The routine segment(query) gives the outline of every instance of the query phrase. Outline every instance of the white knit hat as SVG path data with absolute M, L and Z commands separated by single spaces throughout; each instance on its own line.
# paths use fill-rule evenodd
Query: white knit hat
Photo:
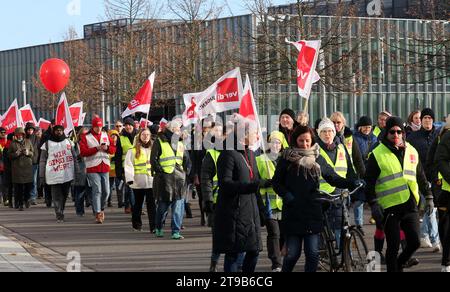
M 320 122 L 318 130 L 319 137 L 322 131 L 326 129 L 332 129 L 335 137 L 336 135 L 336 129 L 334 124 L 330 119 L 326 118 L 325 118 Z

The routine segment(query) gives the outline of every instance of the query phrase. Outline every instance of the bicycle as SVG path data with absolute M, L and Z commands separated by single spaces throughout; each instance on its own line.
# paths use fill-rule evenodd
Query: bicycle
M 335 246 L 336 238 L 333 230 L 330 226 L 327 213 L 324 210 L 324 229 L 321 235 L 320 258 L 319 266 L 324 270 L 330 272 L 337 272 L 341 270 L 348 272 L 365 272 L 367 264 L 370 262 L 367 258 L 369 252 L 362 232 L 354 225 L 350 225 L 350 217 L 348 208 L 346 202 L 350 196 L 360 189 L 364 185 L 361 185 L 351 192 L 347 190 L 343 190 L 338 194 L 331 194 L 319 190 L 319 194 L 324 195 L 316 200 L 336 205 L 342 201 L 342 225 L 341 232 L 340 249 L 336 251 Z M 337 259 L 342 255 L 340 261 Z

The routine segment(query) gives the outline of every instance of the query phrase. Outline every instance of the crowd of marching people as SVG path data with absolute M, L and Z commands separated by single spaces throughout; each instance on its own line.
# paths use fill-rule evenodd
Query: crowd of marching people
M 224 272 L 254 272 L 263 246 L 262 227 L 267 229 L 267 251 L 274 272 L 292 272 L 304 250 L 306 272 L 318 271 L 320 235 L 324 227 L 324 211 L 328 216 L 339 246 L 343 210 L 338 204 L 325 207 L 317 198 L 319 190 L 335 195 L 344 189 L 352 190 L 364 186 L 351 197 L 354 225 L 365 234 L 364 224 L 375 224 L 374 244 L 389 272 L 399 272 L 420 262 L 413 254 L 422 246 L 442 255 L 442 271 L 450 272 L 450 132 L 450 120 L 438 125 L 434 112 L 428 108 L 411 113 L 406 122 L 386 111 L 380 113 L 375 126 L 370 117 L 362 116 L 352 130 L 341 112 L 336 112 L 315 122 L 311 129 L 308 114 L 287 109 L 279 115 L 279 128 L 268 135 L 265 141 L 256 122 L 236 116 L 234 124 L 207 118 L 190 132 L 184 131 L 182 121 L 175 119 L 162 127 L 155 125 L 142 128 L 131 117 L 116 122 L 113 130 L 106 129 L 101 118 L 93 117 L 91 128 L 79 127 L 66 137 L 63 126 L 53 124 L 44 132 L 31 123 L 9 135 L 0 127 L 0 170 L 2 203 L 23 212 L 37 203 L 38 198 L 43 198 L 48 208 L 53 207 L 57 222 L 64 224 L 66 203 L 71 193 L 77 216 L 84 217 L 87 209 L 91 210 L 97 224 L 107 223 L 105 211 L 112 206 L 112 193 L 116 190 L 118 207 L 131 216 L 131 227 L 137 232 L 143 232 L 142 214 L 147 214 L 150 231 L 157 238 L 165 237 L 165 222 L 171 213 L 170 239 L 182 241 L 183 217 L 192 217 L 189 192 L 195 193 L 199 200 L 202 226 L 212 227 L 211 272 L 218 271 L 220 256 L 224 255 Z M 365 222 L 365 205 L 371 211 L 371 222 Z

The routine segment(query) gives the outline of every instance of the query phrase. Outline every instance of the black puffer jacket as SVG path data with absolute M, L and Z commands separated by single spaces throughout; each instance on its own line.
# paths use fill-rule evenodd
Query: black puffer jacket
M 262 247 L 261 234 L 260 235 L 261 224 L 257 199 L 257 195 L 259 183 L 259 177 L 257 165 L 255 158 L 255 153 L 248 149 L 244 151 L 228 150 L 222 152 L 218 162 L 218 168 L 219 190 L 217 206 L 215 210 L 215 218 L 213 234 L 213 248 L 214 252 L 227 253 L 235 253 L 255 251 L 261 251 Z M 253 173 L 253 178 L 251 178 L 250 169 L 249 164 Z
M 423 166 L 426 167 L 426 162 L 428 150 L 429 150 L 433 142 L 439 134 L 439 130 L 434 127 L 431 131 L 427 131 L 422 127 L 419 131 L 413 132 L 407 137 L 407 141 L 418 151 L 421 162 Z M 425 167 L 425 171 L 427 172 L 428 170 Z
M 276 193 L 282 197 L 284 201 L 282 219 L 283 229 L 286 235 L 295 235 L 316 234 L 321 232 L 323 227 L 323 221 L 322 204 L 318 199 L 319 179 L 308 175 L 306 179 L 302 171 L 298 174 L 297 169 L 292 163 L 282 158 L 278 164 L 273 179 L 273 187 Z M 319 156 L 315 161 L 320 165 L 323 178 L 329 183 L 340 188 L 349 188 L 353 186 L 352 182 L 342 178 L 337 175 L 332 168 L 328 165 L 323 157 Z M 286 194 L 291 193 L 294 199 L 290 204 L 286 204 Z

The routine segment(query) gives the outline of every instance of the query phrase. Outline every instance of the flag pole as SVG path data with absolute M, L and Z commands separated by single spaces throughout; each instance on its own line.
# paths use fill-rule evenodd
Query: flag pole
M 261 147 L 264 155 L 266 155 L 267 149 L 266 151 L 265 142 L 263 136 L 261 124 L 259 118 L 258 109 L 256 106 L 255 97 L 253 93 L 249 79 L 247 74 L 247 79 L 250 85 L 249 88 L 251 92 L 252 104 L 253 107 L 255 112 L 255 119 L 257 123 L 258 131 L 261 141 Z M 268 159 L 264 159 L 265 164 L 267 171 L 267 172 L 270 176 L 270 168 L 268 163 Z

